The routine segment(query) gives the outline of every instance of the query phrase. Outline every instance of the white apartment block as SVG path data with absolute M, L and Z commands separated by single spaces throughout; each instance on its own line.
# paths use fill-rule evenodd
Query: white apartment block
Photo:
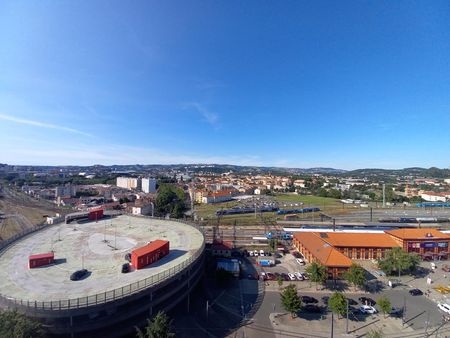
M 139 178 L 121 177 L 117 177 L 116 185 L 119 187 L 126 189 L 132 190 L 132 189 L 136 190 L 140 190 L 141 186 L 141 182 Z
M 142 190 L 145 193 L 156 193 L 156 179 L 152 178 L 142 178 L 141 182 Z

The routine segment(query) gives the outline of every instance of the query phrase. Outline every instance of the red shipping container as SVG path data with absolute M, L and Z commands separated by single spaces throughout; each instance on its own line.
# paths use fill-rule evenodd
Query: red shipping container
M 104 214 L 103 213 L 103 209 L 99 209 L 97 210 L 93 210 L 89 211 L 88 218 L 90 220 L 97 220 L 102 218 Z
M 51 264 L 54 262 L 54 253 L 50 252 L 52 253 L 38 254 L 29 256 L 29 267 L 30 269 L 34 268 Z
M 163 240 L 156 240 L 144 246 L 139 248 L 132 251 L 131 256 L 131 265 L 137 269 L 140 269 L 144 267 L 157 261 L 169 253 L 169 241 Z

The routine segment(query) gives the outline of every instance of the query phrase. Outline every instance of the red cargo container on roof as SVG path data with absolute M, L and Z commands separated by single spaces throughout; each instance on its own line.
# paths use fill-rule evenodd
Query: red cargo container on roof
M 169 241 L 163 240 L 156 240 L 144 246 L 139 248 L 132 251 L 131 256 L 131 263 L 136 269 L 140 269 L 144 267 L 157 261 L 169 253 Z
M 103 209 L 96 209 L 98 210 L 93 210 L 89 211 L 88 218 L 90 220 L 97 220 L 102 218 L 104 214 L 103 213 Z
M 54 261 L 54 254 L 52 251 L 51 253 L 39 254 L 29 256 L 29 267 L 30 269 L 46 265 L 52 264 Z

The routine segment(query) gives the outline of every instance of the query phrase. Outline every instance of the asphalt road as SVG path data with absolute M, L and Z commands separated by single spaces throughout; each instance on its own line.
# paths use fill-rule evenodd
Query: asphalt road
M 400 307 L 406 306 L 405 319 L 405 324 L 416 330 L 425 329 L 427 320 L 429 328 L 439 326 L 442 322 L 442 314 L 438 309 L 435 303 L 423 296 L 412 296 L 405 290 L 388 290 L 378 294 L 368 296 L 376 301 L 383 295 L 387 296 L 390 300 L 393 306 Z M 274 312 L 285 312 L 281 305 L 280 299 L 280 295 L 278 291 L 266 291 L 263 302 L 253 318 L 253 322 L 245 327 L 241 328 L 236 335 L 238 337 L 244 336 L 250 338 L 275 338 L 274 328 L 269 319 L 269 315 Z M 321 298 L 326 295 L 331 295 L 331 293 L 315 292 L 302 292 L 301 295 L 306 295 L 311 296 L 319 300 L 319 305 L 323 305 Z M 353 294 L 348 296 L 357 301 L 362 294 Z M 284 332 L 285 336 L 296 336 L 294 333 Z M 324 315 L 330 315 L 329 312 Z M 382 316 L 381 313 L 376 316 Z M 302 329 L 307 331 L 307 328 Z

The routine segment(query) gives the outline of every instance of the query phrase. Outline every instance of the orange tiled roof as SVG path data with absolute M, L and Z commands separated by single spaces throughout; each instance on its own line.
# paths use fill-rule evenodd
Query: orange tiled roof
M 320 263 L 328 267 L 351 267 L 352 262 L 349 258 L 335 249 L 330 244 L 326 242 L 316 233 L 303 232 L 294 234 L 294 238 L 302 244 Z
M 389 235 L 382 233 L 345 233 L 327 232 L 318 234 L 322 239 L 330 244 L 335 247 L 365 247 L 369 248 L 373 247 L 378 248 L 390 248 L 399 246 Z
M 436 229 L 428 229 L 430 228 L 422 229 L 418 229 L 402 228 L 404 229 L 389 230 L 384 232 L 398 238 L 403 239 L 450 239 L 450 236 L 447 234 L 445 234 Z

